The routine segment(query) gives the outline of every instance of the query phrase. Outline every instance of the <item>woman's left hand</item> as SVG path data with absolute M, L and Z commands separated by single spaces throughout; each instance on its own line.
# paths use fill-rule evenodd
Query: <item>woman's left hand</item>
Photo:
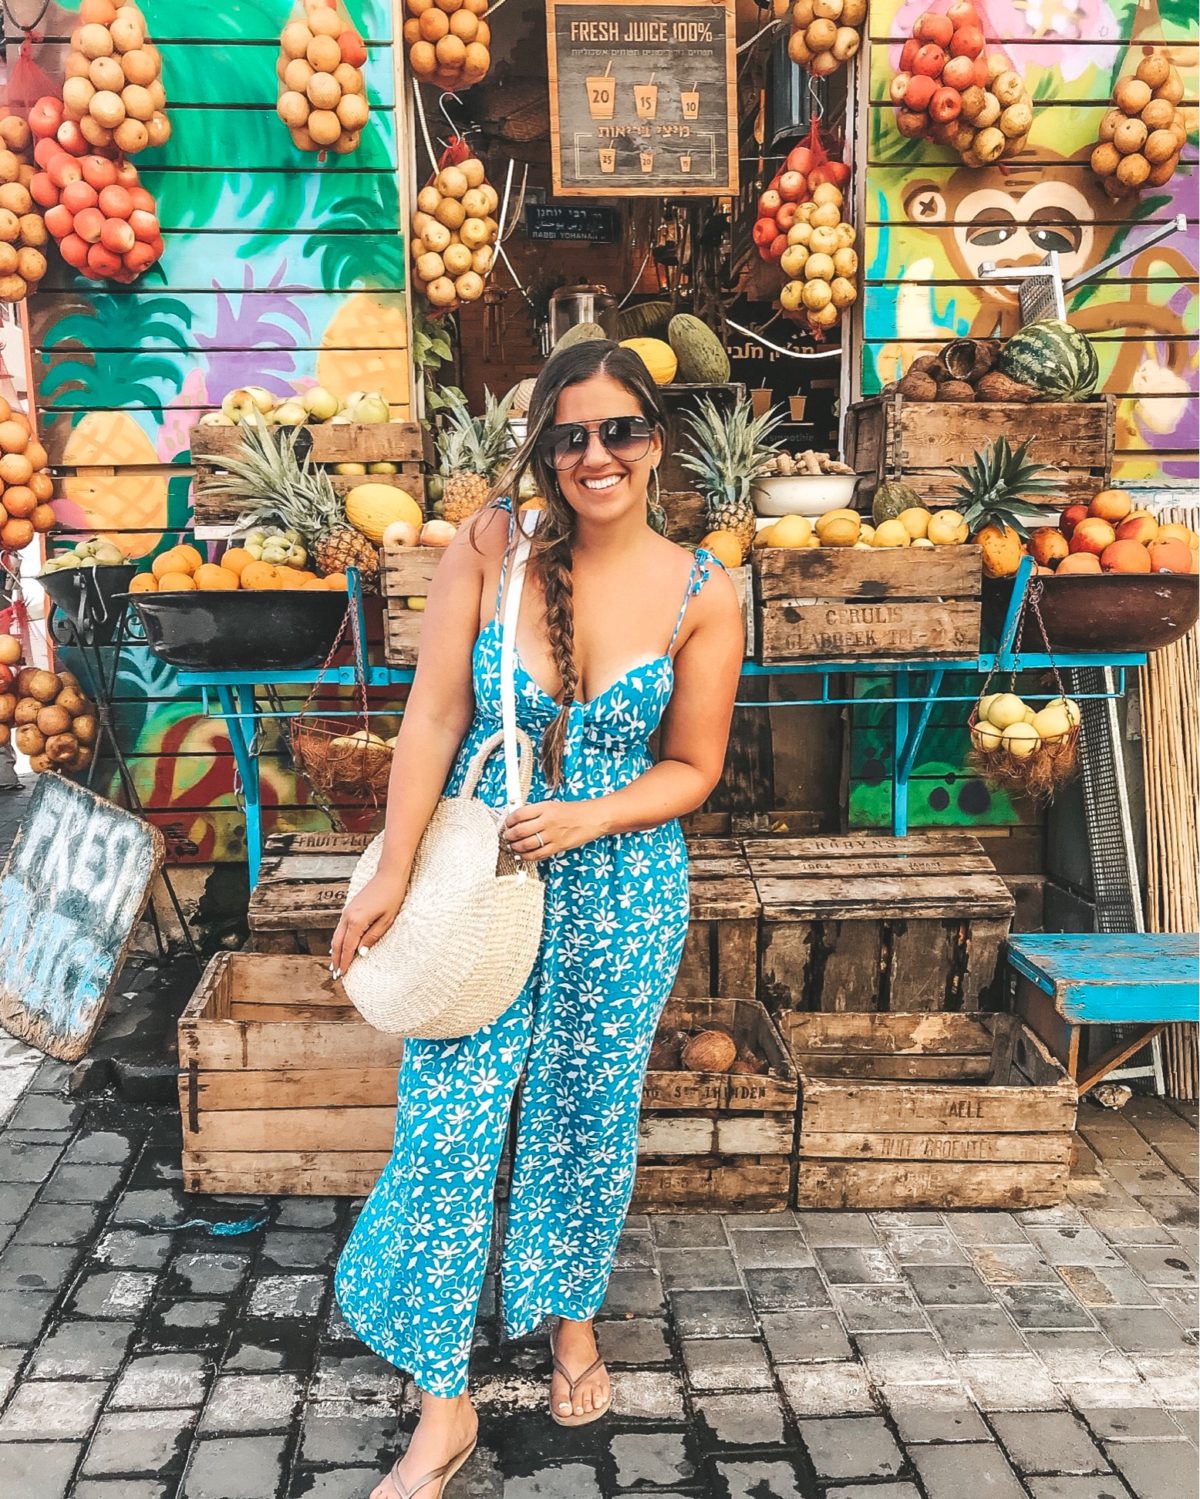
M 510 813 L 504 824 L 504 833 L 511 850 L 526 862 L 537 862 L 580 846 L 602 835 L 603 829 L 595 799 L 575 802 L 546 801 L 524 805 Z

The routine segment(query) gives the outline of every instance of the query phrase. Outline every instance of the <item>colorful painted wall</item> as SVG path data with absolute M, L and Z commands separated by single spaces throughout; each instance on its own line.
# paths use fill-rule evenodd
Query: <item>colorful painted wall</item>
M 59 266 L 29 305 L 33 383 L 51 459 L 63 476 L 59 518 L 70 531 L 110 533 L 132 557 L 148 557 L 176 540 L 190 519 L 189 428 L 230 389 L 252 382 L 282 393 L 317 381 L 344 395 L 353 389 L 382 389 L 399 416 L 410 407 L 407 319 L 391 0 L 342 0 L 369 47 L 366 77 L 372 113 L 357 152 L 322 162 L 296 150 L 274 111 L 279 32 L 292 15 L 292 0 L 229 0 L 216 7 L 184 0 L 141 0 L 151 36 L 161 51 L 173 136 L 165 147 L 136 158 L 144 183 L 158 200 L 167 248 L 163 260 L 134 287 L 90 283 Z M 179 692 L 173 671 L 141 651 L 126 653 L 119 679 L 121 732 L 150 815 L 166 832 L 171 858 L 207 861 L 245 856 L 228 744 L 220 722 L 201 715 L 199 702 Z M 275 750 L 264 757 L 264 796 L 279 827 L 327 827 Z M 50 6 L 37 59 L 57 77 L 78 0 Z
M 983 0 L 991 37 L 998 39 L 1027 84 L 1037 112 L 1026 153 L 1004 167 L 972 171 L 946 149 L 900 136 L 887 92 L 905 39 L 929 0 L 885 0 L 870 7 L 867 95 L 860 111 L 858 166 L 865 171 L 861 392 L 870 396 L 899 374 L 918 353 L 937 349 L 948 337 L 1012 332 L 1020 321 L 1014 295 L 979 276 L 983 261 L 1024 267 L 1057 250 L 1067 280 L 1183 213 L 1189 228 L 1067 296 L 1068 318 L 1092 338 L 1101 362 L 1101 388 L 1118 397 L 1115 479 L 1150 490 L 1195 490 L 1197 478 L 1200 291 L 1197 287 L 1197 13 L 1194 1 Z M 1101 190 L 1087 163 L 1116 80 L 1136 67 L 1143 45 L 1166 47 L 1183 76 L 1190 137 L 1180 170 L 1169 185 L 1115 204 Z M 936 710 L 912 779 L 912 825 L 1019 822 L 1027 814 L 964 770 L 969 744 L 964 725 L 968 704 L 947 704 Z M 856 710 L 851 738 L 850 821 L 857 826 L 885 825 L 890 807 L 890 727 L 886 709 Z

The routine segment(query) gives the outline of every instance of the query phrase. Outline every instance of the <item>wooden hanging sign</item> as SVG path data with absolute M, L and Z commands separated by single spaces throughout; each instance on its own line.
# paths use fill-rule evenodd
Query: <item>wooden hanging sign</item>
M 652 196 L 727 196 L 738 192 L 735 15 L 734 0 L 546 0 L 553 184 L 556 196 L 605 197 Z
M 154 874 L 163 862 L 164 844 L 160 831 L 92 792 L 51 772 L 40 775 L 27 813 L 0 874 L 0 1026 L 59 1060 L 75 1061 L 85 1053 L 100 1022 L 137 921 L 147 903 Z

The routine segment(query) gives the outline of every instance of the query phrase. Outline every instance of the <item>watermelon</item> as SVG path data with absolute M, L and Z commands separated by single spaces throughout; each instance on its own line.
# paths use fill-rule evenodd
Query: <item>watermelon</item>
M 1006 341 L 997 363 L 999 370 L 1013 380 L 1036 389 L 1044 400 L 1075 401 L 1083 399 L 1095 390 L 1099 374 L 1097 357 L 1088 339 L 1063 320 L 1043 319 L 1028 324 Z
M 924 508 L 925 502 L 913 487 L 901 481 L 886 481 L 875 490 L 872 502 L 872 520 L 876 526 L 899 516 L 904 511 L 911 508 Z

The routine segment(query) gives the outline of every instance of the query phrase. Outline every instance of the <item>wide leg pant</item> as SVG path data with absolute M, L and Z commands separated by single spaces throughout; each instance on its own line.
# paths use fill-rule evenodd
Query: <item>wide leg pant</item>
M 550 1314 L 589 1319 L 602 1304 L 634 1183 L 641 1090 L 650 1046 L 679 965 L 687 926 L 687 862 L 677 824 L 647 832 L 604 839 L 549 862 L 545 938 L 538 966 L 522 993 L 495 1023 L 460 1041 L 410 1041 L 401 1067 L 394 1153 L 352 1231 L 338 1266 L 335 1289 L 343 1314 L 360 1338 L 382 1357 L 411 1372 L 422 1389 L 446 1397 L 465 1391 L 475 1317 L 488 1256 L 495 1180 L 516 1085 L 525 1070 L 501 1269 L 504 1331 L 515 1337 L 532 1331 Z

